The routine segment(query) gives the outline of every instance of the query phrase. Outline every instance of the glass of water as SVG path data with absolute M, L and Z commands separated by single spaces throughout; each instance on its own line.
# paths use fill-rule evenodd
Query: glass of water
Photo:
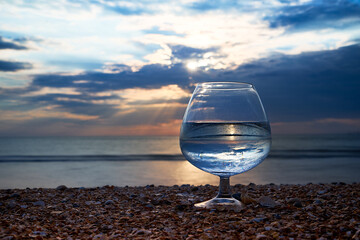
M 186 110 L 183 120 L 180 137 L 180 146 L 183 154 L 190 163 L 202 170 L 220 177 L 219 194 L 214 198 L 204 202 L 195 204 L 196 207 L 209 208 L 221 208 L 237 210 L 243 208 L 243 204 L 231 196 L 229 178 L 234 175 L 245 172 L 253 168 L 262 162 L 266 157 L 270 151 L 271 139 L 271 132 L 269 123 L 259 96 L 253 85 L 247 83 L 227 82 L 207 82 L 198 84 L 195 89 Z

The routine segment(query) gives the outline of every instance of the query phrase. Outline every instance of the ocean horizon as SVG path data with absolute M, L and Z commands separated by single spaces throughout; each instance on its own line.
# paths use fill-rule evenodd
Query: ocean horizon
M 182 155 L 180 150 L 177 136 L 109 136 L 105 137 L 0 137 L 0 188 L 51 188 L 60 185 L 65 185 L 69 187 L 92 187 L 108 185 L 123 186 L 143 186 L 151 184 L 160 185 L 179 185 L 183 184 L 200 185 L 207 184 L 218 185 L 218 177 L 202 171 L 188 163 Z M 262 163 L 250 171 L 231 177 L 231 184 L 247 184 L 251 182 L 258 184 L 274 183 L 279 184 L 296 184 L 342 182 L 360 182 L 358 171 L 360 167 L 360 134 L 319 134 L 317 135 L 273 135 L 271 153 Z

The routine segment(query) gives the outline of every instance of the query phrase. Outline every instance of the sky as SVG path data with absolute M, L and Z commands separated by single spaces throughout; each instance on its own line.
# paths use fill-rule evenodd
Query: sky
M 295 0 L 240 1 L 228 0 L 170 0 L 166 1 L 154 0 L 125 1 L 93 0 L 22 1 L 14 0 L 0 0 L 0 136 L 95 136 L 118 135 L 178 135 L 184 112 L 196 83 L 212 81 L 231 81 L 253 83 L 261 97 L 271 125 L 274 134 L 360 133 L 360 0 L 323 1 Z

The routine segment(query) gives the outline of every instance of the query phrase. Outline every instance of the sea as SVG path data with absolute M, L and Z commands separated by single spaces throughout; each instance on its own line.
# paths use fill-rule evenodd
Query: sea
M 190 164 L 182 155 L 179 146 L 179 139 L 175 136 L 126 136 L 112 137 L 0 137 L 0 189 L 21 188 L 53 188 L 63 184 L 69 187 L 98 187 L 107 185 L 122 186 L 130 186 L 163 185 L 167 186 L 187 184 L 194 185 L 218 185 L 219 177 L 213 175 L 203 171 Z M 251 170 L 231 177 L 230 180 L 231 184 L 266 184 L 270 183 L 281 184 L 298 184 L 343 182 L 347 183 L 360 182 L 360 134 L 331 134 L 326 135 L 273 135 L 270 154 L 262 163 Z

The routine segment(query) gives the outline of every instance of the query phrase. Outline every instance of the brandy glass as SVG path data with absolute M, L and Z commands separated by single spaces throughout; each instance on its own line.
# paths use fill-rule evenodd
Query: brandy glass
M 242 209 L 244 205 L 239 201 L 231 196 L 229 179 L 231 176 L 245 172 L 253 168 L 262 162 L 266 157 L 270 151 L 271 139 L 271 132 L 269 123 L 259 96 L 253 85 L 247 83 L 227 82 L 207 82 L 198 84 L 193 93 L 188 105 L 183 119 L 180 136 L 180 144 L 181 150 L 185 158 L 194 166 L 204 171 L 220 177 L 219 193 L 216 197 L 210 200 L 195 204 L 195 207 L 208 208 Z

